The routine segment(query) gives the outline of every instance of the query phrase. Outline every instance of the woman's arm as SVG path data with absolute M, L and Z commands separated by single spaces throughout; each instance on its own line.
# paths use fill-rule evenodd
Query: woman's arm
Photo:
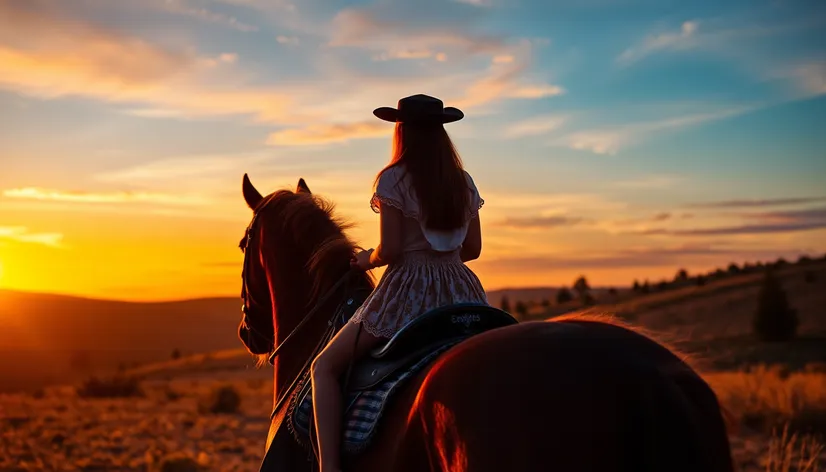
M 465 262 L 477 259 L 481 255 L 482 244 L 480 222 L 479 216 L 478 215 L 469 222 L 468 230 L 460 251 L 460 255 L 462 262 Z
M 380 212 L 380 243 L 370 256 L 370 264 L 371 268 L 377 268 L 394 262 L 402 254 L 402 229 L 403 215 L 400 209 L 387 205 L 382 205 Z

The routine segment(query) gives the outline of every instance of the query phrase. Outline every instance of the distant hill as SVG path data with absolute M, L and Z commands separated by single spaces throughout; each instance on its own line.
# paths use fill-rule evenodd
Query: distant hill
M 168 359 L 176 348 L 184 355 L 240 347 L 236 332 L 240 316 L 240 300 L 236 298 L 209 298 L 184 301 L 141 303 L 100 300 L 67 296 L 0 290 L 0 391 L 72 379 L 97 371 Z

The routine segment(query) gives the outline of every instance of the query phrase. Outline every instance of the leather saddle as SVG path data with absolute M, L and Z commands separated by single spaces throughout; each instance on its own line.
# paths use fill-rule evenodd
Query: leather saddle
M 514 317 L 504 311 L 489 305 L 473 303 L 461 303 L 433 309 L 416 318 L 397 332 L 393 337 L 354 365 L 347 383 L 348 390 L 353 391 L 367 390 L 377 385 L 389 375 L 412 364 L 432 352 L 449 344 L 455 344 L 472 336 L 494 329 L 518 323 Z

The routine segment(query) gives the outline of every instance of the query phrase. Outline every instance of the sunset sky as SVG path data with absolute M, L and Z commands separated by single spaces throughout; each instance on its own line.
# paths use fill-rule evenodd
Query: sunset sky
M 378 244 L 378 217 L 369 208 L 374 174 L 389 160 L 391 124 L 373 118 L 372 110 L 418 92 L 433 95 L 465 111 L 466 119 L 447 126 L 486 203 L 481 212 L 484 248 L 481 259 L 470 264 L 487 288 L 567 284 L 582 273 L 595 285 L 628 285 L 636 278 L 672 278 L 677 269 L 706 270 L 733 262 L 826 253 L 826 10 L 819 1 L 535 0 L 138 0 L 0 0 L 0 287 L 134 300 L 239 294 L 242 255 L 236 246 L 250 217 L 239 189 L 245 171 L 262 192 L 292 186 L 303 176 L 313 191 L 336 202 L 339 213 L 358 223 L 351 235 L 366 248 Z

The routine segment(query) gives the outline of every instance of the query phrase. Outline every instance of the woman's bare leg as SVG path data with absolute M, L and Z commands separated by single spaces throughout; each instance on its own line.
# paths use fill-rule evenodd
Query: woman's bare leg
M 353 323 L 347 323 L 343 327 L 312 363 L 311 379 L 316 431 L 319 450 L 321 472 L 338 472 L 340 468 L 340 459 L 341 423 L 343 414 L 341 385 L 339 379 L 345 372 L 352 359 L 357 360 L 379 344 L 383 340 L 365 331 L 361 326 Z M 354 344 L 358 333 L 358 345 Z

